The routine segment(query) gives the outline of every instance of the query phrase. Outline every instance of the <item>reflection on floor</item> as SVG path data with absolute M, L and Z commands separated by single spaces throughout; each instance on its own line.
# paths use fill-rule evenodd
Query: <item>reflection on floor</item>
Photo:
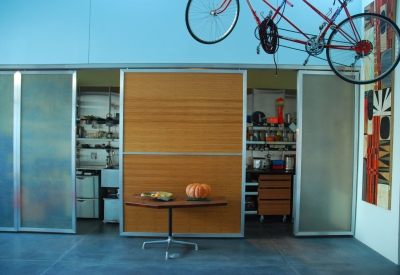
M 245 238 L 180 238 L 186 241 L 195 241 L 200 249 L 195 251 L 192 246 L 173 244 L 170 249 L 170 253 L 180 253 L 179 258 L 165 260 L 166 244 L 149 245 L 142 249 L 142 242 L 158 238 L 140 237 L 119 237 L 119 224 L 105 224 L 100 220 L 80 220 L 77 224 L 77 234 L 8 233 L 0 233 L 0 274 L 41 274 L 45 275 L 56 274 L 143 274 L 147 275 L 160 274 L 264 274 L 371 274 L 400 275 L 400 267 L 380 255 L 352 237 L 293 237 L 293 224 L 288 221 L 283 223 L 281 219 L 267 217 L 261 224 L 257 216 L 247 216 L 245 226 Z

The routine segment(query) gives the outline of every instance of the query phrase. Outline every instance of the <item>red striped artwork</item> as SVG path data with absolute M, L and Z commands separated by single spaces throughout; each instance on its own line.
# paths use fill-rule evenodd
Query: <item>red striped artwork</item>
M 390 209 L 391 205 L 391 160 L 392 148 L 391 144 L 392 108 L 392 90 L 393 84 L 391 74 L 380 81 L 365 86 L 364 111 L 364 175 L 362 193 L 362 200 L 386 209 Z M 395 0 L 375 0 L 364 8 L 364 12 L 377 13 L 392 19 L 395 19 Z M 392 39 L 390 34 L 381 33 L 381 37 L 374 46 L 376 50 L 374 59 L 379 63 L 388 56 L 390 57 Z M 374 24 L 366 24 L 364 32 L 369 32 L 372 28 L 379 29 L 379 26 L 374 26 Z M 364 73 L 369 74 L 366 70 Z
M 363 199 L 369 203 L 381 206 L 390 210 L 390 165 L 391 143 L 391 109 L 391 98 L 392 96 L 391 89 L 386 88 L 378 91 L 367 91 L 364 102 L 364 120 L 365 124 L 364 131 L 366 145 L 364 145 L 365 151 L 364 155 L 365 175 L 363 190 Z

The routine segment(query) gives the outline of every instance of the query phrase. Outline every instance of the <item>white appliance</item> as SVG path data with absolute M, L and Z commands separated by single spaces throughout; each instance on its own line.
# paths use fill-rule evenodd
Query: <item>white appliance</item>
M 104 218 L 103 222 L 113 222 L 118 223 L 120 220 L 119 216 L 120 202 L 118 198 L 104 198 Z
M 76 214 L 77 218 L 99 218 L 99 175 L 91 175 L 89 176 L 76 176 L 76 195 L 75 193 L 76 201 Z
M 115 188 L 119 188 L 119 169 L 102 169 L 101 172 L 101 187 L 108 187 Z
M 119 186 L 119 169 L 113 169 L 107 168 L 109 169 L 101 169 L 101 188 L 108 188 L 115 197 L 108 196 L 108 198 L 104 198 L 104 222 L 117 222 L 121 221 L 119 217 L 120 213 Z M 113 193 L 116 192 L 116 194 Z

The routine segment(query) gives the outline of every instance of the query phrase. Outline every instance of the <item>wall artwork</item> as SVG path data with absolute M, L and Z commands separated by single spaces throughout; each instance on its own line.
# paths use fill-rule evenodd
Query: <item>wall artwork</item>
M 392 148 L 391 144 L 392 136 L 392 125 L 393 79 L 391 73 L 388 76 L 380 81 L 365 86 L 364 109 L 364 175 L 363 182 L 362 199 L 367 202 L 389 210 L 391 207 L 391 171 L 392 167 L 391 162 Z M 379 50 L 374 52 L 375 62 L 384 63 L 386 59 L 391 58 L 391 49 L 392 41 L 390 35 L 384 32 L 384 28 L 375 25 L 374 22 L 366 22 L 364 30 L 365 34 L 377 29 L 382 34 L 378 44 L 374 48 Z M 375 0 L 365 7 L 365 12 L 377 13 L 386 16 L 395 22 L 395 10 L 396 0 Z M 370 74 L 369 68 L 364 68 L 364 74 Z

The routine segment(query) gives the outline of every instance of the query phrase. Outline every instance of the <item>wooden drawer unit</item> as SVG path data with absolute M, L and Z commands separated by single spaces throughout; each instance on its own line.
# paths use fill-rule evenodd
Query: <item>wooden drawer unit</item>
M 292 176 L 284 174 L 276 174 L 272 175 L 265 174 L 259 175 L 258 182 L 259 183 L 258 190 L 258 215 L 291 215 L 291 196 Z
M 261 199 L 265 200 L 266 199 L 287 199 L 291 197 L 291 192 L 290 188 L 283 189 L 279 188 L 273 188 L 275 189 L 267 188 L 259 188 L 258 191 L 258 198 Z
M 275 199 L 271 200 L 260 200 L 259 198 L 258 203 L 258 214 L 261 215 L 289 215 L 290 213 L 291 204 L 290 203 L 290 199 L 280 200 Z

